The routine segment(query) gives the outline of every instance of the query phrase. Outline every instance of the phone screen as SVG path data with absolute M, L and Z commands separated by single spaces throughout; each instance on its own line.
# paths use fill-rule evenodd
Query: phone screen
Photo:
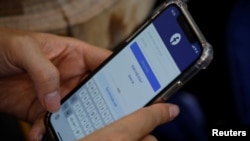
M 122 49 L 107 62 L 89 79 L 71 93 L 67 100 L 63 100 L 60 110 L 50 115 L 49 124 L 53 127 L 53 131 L 59 140 L 67 141 L 71 141 L 82 138 L 96 130 L 138 109 L 143 107 L 150 101 L 163 91 L 167 86 L 200 57 L 202 50 L 202 48 L 197 38 L 192 37 L 194 33 L 187 34 L 187 27 L 185 27 L 185 20 L 177 6 L 171 5 L 160 14 L 139 33 Z

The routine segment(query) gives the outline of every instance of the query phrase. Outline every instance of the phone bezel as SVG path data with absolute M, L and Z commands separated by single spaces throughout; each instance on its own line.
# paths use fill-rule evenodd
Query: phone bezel
M 189 67 L 180 75 L 172 82 L 166 87 L 154 98 L 145 105 L 146 106 L 147 106 L 153 103 L 160 102 L 167 100 L 172 94 L 178 90 L 201 70 L 207 68 L 207 67 L 211 62 L 213 58 L 213 50 L 211 45 L 207 42 L 202 33 L 196 24 L 192 17 L 187 8 L 187 4 L 183 2 L 180 0 L 172 0 L 164 3 L 159 7 L 149 19 L 126 40 L 115 50 L 113 54 L 109 57 L 94 71 L 88 76 L 76 87 L 66 96 L 62 99 L 61 103 L 62 103 L 66 100 L 88 81 L 90 78 L 117 54 L 132 40 L 145 28 L 163 11 L 170 5 L 174 5 L 179 8 L 197 37 L 200 43 L 203 50 L 201 55 L 200 58 Z M 50 121 L 50 117 L 52 113 L 47 112 L 45 118 L 45 125 L 48 130 L 51 137 L 55 139 L 56 140 L 58 140 L 55 131 L 54 131 Z

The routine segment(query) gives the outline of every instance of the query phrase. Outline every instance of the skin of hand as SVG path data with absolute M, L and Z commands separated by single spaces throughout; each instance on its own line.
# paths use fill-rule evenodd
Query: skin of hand
M 87 136 L 81 140 L 79 141 L 154 141 L 158 140 L 153 136 L 149 133 L 157 126 L 166 122 L 168 122 L 172 120 L 179 114 L 179 110 L 178 106 L 171 104 L 162 103 L 158 103 L 141 109 L 112 123 L 106 127 L 96 131 L 94 133 Z
M 112 53 L 112 52 L 83 42 L 76 39 L 58 36 L 52 34 L 28 32 L 9 29 L 4 29 L 0 28 L 0 66 L 2 66 L 0 70 L 0 112 L 8 114 L 29 122 L 33 124 L 29 136 L 29 141 L 41 140 L 45 130 L 44 123 L 44 114 L 48 111 L 56 111 L 60 105 L 60 99 L 66 95 L 71 90 Z M 112 140 L 121 141 L 125 140 L 132 141 L 150 141 L 156 140 L 153 136 L 147 135 L 158 125 L 170 121 L 180 112 L 177 106 L 170 104 L 156 104 L 151 106 L 141 109 L 132 114 L 121 119 L 108 126 L 97 131 L 83 139 L 83 141 L 97 141 L 101 140 L 112 141 Z
M 0 112 L 11 115 L 23 120 L 33 123 L 33 125 L 29 136 L 30 140 L 40 140 L 45 131 L 43 120 L 44 115 L 47 110 L 52 112 L 58 110 L 61 98 L 63 97 L 102 62 L 113 52 L 83 42 L 76 39 L 58 36 L 50 34 L 21 31 L 10 29 L 0 28 L 0 67 L 1 65 L 0 74 Z

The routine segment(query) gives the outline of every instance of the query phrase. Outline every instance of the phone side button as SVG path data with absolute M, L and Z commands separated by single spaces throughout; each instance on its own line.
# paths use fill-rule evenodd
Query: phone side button
M 162 97 L 162 100 L 165 101 L 170 97 L 176 92 L 178 91 L 176 90 L 179 90 L 183 85 L 184 84 L 180 81 L 178 81 L 164 93 Z

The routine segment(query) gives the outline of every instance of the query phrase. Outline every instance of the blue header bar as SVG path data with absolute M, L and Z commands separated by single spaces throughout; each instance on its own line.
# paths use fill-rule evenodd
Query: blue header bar
M 162 39 L 168 50 L 172 56 L 180 70 L 182 71 L 186 69 L 190 64 L 190 62 L 192 62 L 201 55 L 201 47 L 198 42 L 194 43 L 191 43 L 185 35 L 184 31 L 183 31 L 181 26 L 178 22 L 177 17 L 181 14 L 179 10 L 176 6 L 170 6 L 172 7 L 168 8 L 166 12 L 163 12 L 158 18 L 157 17 L 153 23 L 155 27 Z M 179 33 L 181 36 L 181 41 L 177 45 L 173 45 L 170 43 L 170 39 L 175 33 Z M 192 47 L 193 47 L 197 48 L 196 49 L 195 51 Z M 195 52 L 198 51 L 198 53 Z
M 152 70 L 143 54 L 140 49 L 137 43 L 138 42 L 134 42 L 130 47 L 140 66 L 148 80 L 150 84 L 154 91 L 157 91 L 160 87 L 160 85 L 157 79 Z

